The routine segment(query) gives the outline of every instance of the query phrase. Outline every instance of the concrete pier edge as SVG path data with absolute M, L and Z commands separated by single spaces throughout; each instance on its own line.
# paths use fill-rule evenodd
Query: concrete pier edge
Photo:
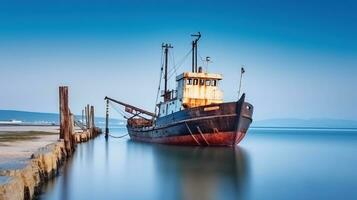
M 70 156 L 66 152 L 64 142 L 63 140 L 59 140 L 58 142 L 47 145 L 39 149 L 31 157 L 27 164 L 23 168 L 17 169 L 10 169 L 0 170 L 0 176 L 9 177 L 0 187 L 0 200 L 27 200 L 34 199 L 40 194 L 41 190 L 41 186 L 49 180 L 56 176 L 60 168 Z

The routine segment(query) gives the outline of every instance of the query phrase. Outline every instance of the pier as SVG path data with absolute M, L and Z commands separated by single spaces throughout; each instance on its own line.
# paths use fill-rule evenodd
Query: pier
M 41 192 L 41 186 L 57 175 L 61 166 L 65 164 L 67 160 L 71 158 L 76 149 L 78 143 L 86 142 L 98 136 L 103 131 L 95 125 L 95 113 L 94 106 L 86 105 L 82 114 L 82 120 L 77 119 L 74 113 L 72 113 L 69 104 L 69 90 L 67 86 L 59 86 L 59 126 L 12 126 L 0 127 L 0 138 L 3 145 L 0 145 L 0 149 L 4 148 L 0 154 L 4 158 L 0 160 L 0 199 L 19 200 L 26 200 L 35 199 Z

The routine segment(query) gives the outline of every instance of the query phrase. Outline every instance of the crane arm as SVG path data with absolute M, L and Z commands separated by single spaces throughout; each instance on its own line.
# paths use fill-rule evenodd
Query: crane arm
M 145 114 L 152 117 L 156 117 L 157 116 L 153 113 L 142 109 L 132 105 L 122 102 L 106 96 L 104 99 L 104 100 L 108 100 L 121 105 L 125 107 L 125 111 L 129 112 L 129 113 L 133 113 L 131 112 L 129 111 L 135 111 L 139 113 Z

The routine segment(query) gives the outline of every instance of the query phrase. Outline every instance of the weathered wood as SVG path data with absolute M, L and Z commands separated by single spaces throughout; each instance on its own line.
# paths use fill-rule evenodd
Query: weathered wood
M 60 131 L 63 135 L 64 142 L 65 144 L 65 148 L 67 152 L 67 155 L 71 155 L 72 151 L 72 144 L 71 140 L 72 140 L 70 129 L 70 112 L 68 104 L 68 87 L 66 86 L 61 86 L 59 87 L 60 107 L 60 114 L 61 118 Z
M 84 123 L 84 110 L 82 109 L 81 122 L 83 125 Z
M 70 128 L 69 126 L 70 132 L 69 130 L 70 134 L 71 149 L 73 152 L 75 143 L 74 139 L 74 136 L 73 136 L 75 132 L 74 117 L 74 116 L 71 112 L 70 115 Z
M 88 103 L 86 107 L 87 113 L 87 129 L 88 129 L 92 128 L 90 126 L 90 107 Z
M 60 130 L 59 138 L 62 139 L 64 139 L 63 129 L 64 123 L 64 113 L 62 112 L 64 105 L 64 101 L 62 99 L 63 97 L 61 95 L 61 87 L 59 87 L 59 114 L 60 112 L 59 116 Z
M 95 121 L 94 110 L 94 106 L 91 106 L 91 111 L 90 109 L 91 115 L 90 113 L 91 119 L 91 128 L 93 129 L 95 126 Z
M 87 113 L 87 108 L 86 105 L 84 111 L 85 109 L 85 120 L 84 124 L 86 127 L 87 129 L 88 127 L 88 123 L 87 118 L 88 120 Z

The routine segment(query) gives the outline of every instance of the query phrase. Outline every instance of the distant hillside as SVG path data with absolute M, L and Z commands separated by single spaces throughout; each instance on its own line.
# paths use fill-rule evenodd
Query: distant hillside
M 253 122 L 252 126 L 257 127 L 301 127 L 305 128 L 306 127 L 327 128 L 357 128 L 357 121 L 350 120 L 332 119 L 306 119 L 308 120 L 300 119 L 268 119 L 270 120 L 265 120 L 257 121 Z
M 25 111 L 5 110 L 0 110 L 0 121 L 13 120 L 19 120 L 23 122 L 29 123 L 48 124 L 53 124 L 51 123 L 58 124 L 59 122 L 59 115 L 55 113 L 50 113 L 30 112 Z M 105 122 L 105 118 L 101 117 L 96 117 L 95 119 L 95 123 L 99 126 L 104 124 Z M 123 123 L 124 121 L 123 120 L 115 119 L 110 119 L 109 123 L 112 125 L 118 125 Z M 81 117 L 82 116 L 76 116 L 80 121 Z

